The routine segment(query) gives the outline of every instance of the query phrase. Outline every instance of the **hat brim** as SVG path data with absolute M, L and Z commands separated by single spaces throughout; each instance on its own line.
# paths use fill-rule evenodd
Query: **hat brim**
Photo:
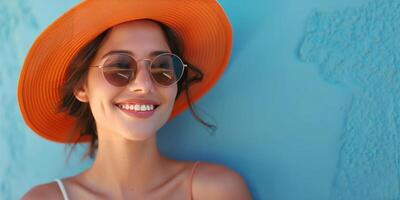
M 221 6 L 215 0 L 194 0 L 190 1 L 172 0 L 132 1 L 87 0 L 80 3 L 65 13 L 45 29 L 35 41 L 27 55 L 20 73 L 18 85 L 18 101 L 23 118 L 29 127 L 39 135 L 49 140 L 62 143 L 66 143 L 69 134 L 76 120 L 64 113 L 58 113 L 56 108 L 60 97 L 59 89 L 62 85 L 65 72 L 70 61 L 80 49 L 102 32 L 115 25 L 128 21 L 146 18 L 157 20 L 165 24 L 175 31 L 182 41 L 184 48 L 184 58 L 202 70 L 205 76 L 202 82 L 194 84 L 191 88 L 191 98 L 194 103 L 201 98 L 220 78 L 228 64 L 232 46 L 232 33 L 231 26 Z M 173 110 L 169 119 L 171 119 L 186 109 L 188 105 L 184 95 L 180 95 L 176 101 Z M 90 136 L 80 138 L 79 142 L 90 142 Z M 74 135 L 73 140 L 77 140 L 78 134 Z

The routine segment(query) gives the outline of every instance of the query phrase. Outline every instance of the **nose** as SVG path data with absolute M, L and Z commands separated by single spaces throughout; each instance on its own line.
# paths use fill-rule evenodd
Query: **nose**
M 140 60 L 142 61 L 138 61 L 137 66 L 138 64 L 136 74 L 134 78 L 135 79 L 131 81 L 128 86 L 129 91 L 143 93 L 149 93 L 153 88 L 154 87 L 152 79 L 148 69 L 150 62 L 149 60 Z

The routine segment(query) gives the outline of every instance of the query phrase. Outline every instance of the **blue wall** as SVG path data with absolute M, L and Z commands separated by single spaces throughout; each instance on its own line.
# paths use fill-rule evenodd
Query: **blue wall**
M 270 200 L 373 200 L 400 199 L 400 156 L 399 88 L 400 84 L 399 68 L 400 60 L 400 2 L 392 0 L 264 0 L 240 1 L 220 0 L 228 15 L 234 28 L 234 47 L 230 65 L 220 81 L 196 106 L 207 120 L 217 123 L 218 127 L 216 134 L 211 136 L 187 111 L 166 125 L 159 133 L 159 145 L 162 152 L 177 159 L 202 160 L 223 164 L 237 171 L 245 178 L 255 199 Z M 69 0 L 46 1 L 42 0 L 18 0 L 12 1 L 0 0 L 0 66 L 0 195 L 0 199 L 17 199 L 33 185 L 76 174 L 90 165 L 89 161 L 80 163 L 79 159 L 86 146 L 81 146 L 74 154 L 70 164 L 65 165 L 64 146 L 41 139 L 28 129 L 21 118 L 16 101 L 16 88 L 19 70 L 30 46 L 39 33 L 59 15 L 78 2 Z

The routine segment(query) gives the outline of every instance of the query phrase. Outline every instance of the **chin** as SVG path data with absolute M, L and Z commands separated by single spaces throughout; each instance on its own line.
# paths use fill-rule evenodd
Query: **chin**
M 127 140 L 136 141 L 144 141 L 149 139 L 156 135 L 156 131 L 152 130 L 148 130 L 146 131 L 130 131 L 123 134 L 122 137 L 126 138 Z

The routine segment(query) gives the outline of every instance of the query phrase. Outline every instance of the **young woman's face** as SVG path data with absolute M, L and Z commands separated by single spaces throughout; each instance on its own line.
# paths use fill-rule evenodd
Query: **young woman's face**
M 96 123 L 99 139 L 125 138 L 131 140 L 144 140 L 154 135 L 167 121 L 173 108 L 175 99 L 177 92 L 177 83 L 167 87 L 160 86 L 153 82 L 148 70 L 149 62 L 141 59 L 150 59 L 154 58 L 154 52 L 171 52 L 163 32 L 161 28 L 155 23 L 147 20 L 138 20 L 124 23 L 113 27 L 104 40 L 95 57 L 91 65 L 101 65 L 107 57 L 102 57 L 113 51 L 125 51 L 134 58 L 139 61 L 137 67 L 136 78 L 127 85 L 122 87 L 117 87 L 107 82 L 103 76 L 101 68 L 91 67 L 89 70 L 86 85 L 74 95 L 79 99 L 88 101 Z M 158 105 L 149 117 L 139 117 L 135 115 L 139 111 L 132 110 L 126 110 L 136 106 L 148 108 L 152 104 Z M 147 101 L 149 102 L 141 102 L 141 100 Z

